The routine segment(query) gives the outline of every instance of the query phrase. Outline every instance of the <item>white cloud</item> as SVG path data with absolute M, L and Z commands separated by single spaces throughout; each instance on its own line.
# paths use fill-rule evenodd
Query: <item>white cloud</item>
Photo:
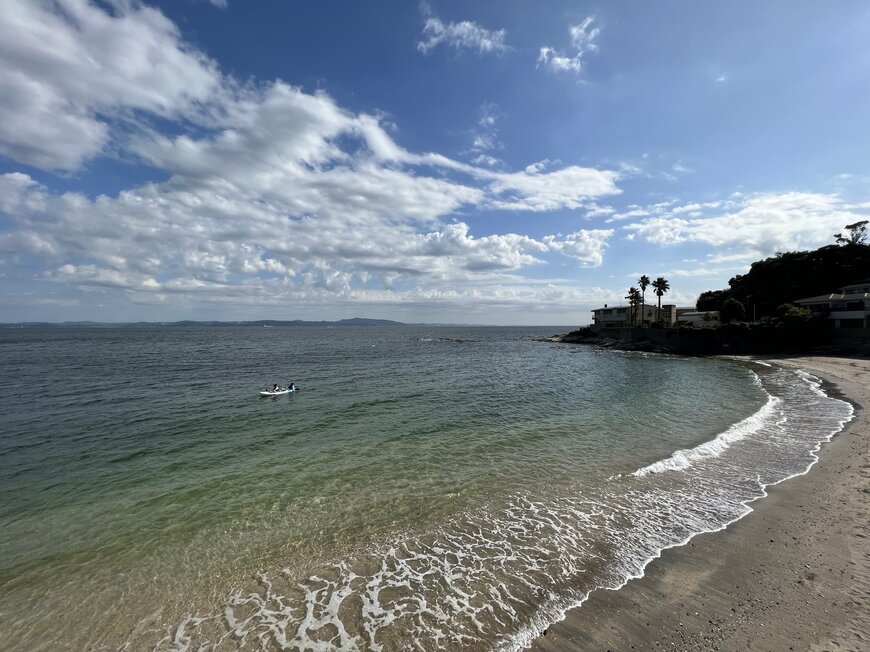
M 155 185 L 124 192 L 118 198 L 100 197 L 93 201 L 72 192 L 55 197 L 23 175 L 0 175 L 0 209 L 13 215 L 20 228 L 0 237 L 0 250 L 41 257 L 56 268 L 47 278 L 55 281 L 136 291 L 192 292 L 237 289 L 252 281 L 262 288 L 265 278 L 281 277 L 299 293 L 306 285 L 346 292 L 358 280 L 392 273 L 426 283 L 463 280 L 482 272 L 510 272 L 537 261 L 533 253 L 547 251 L 549 245 L 524 236 L 509 234 L 473 238 L 464 222 L 438 226 L 422 234 L 406 223 L 389 221 L 363 211 L 342 220 L 330 213 L 320 218 L 288 219 L 275 204 L 246 205 L 246 200 Z
M 708 255 L 707 260 L 711 263 L 717 264 L 724 263 L 745 263 L 754 262 L 757 258 L 756 253 L 748 253 L 716 254 Z
M 730 269 L 698 267 L 690 269 L 671 269 L 661 273 L 660 275 L 670 278 L 688 278 L 711 277 L 721 277 L 728 274 L 734 270 Z
M 177 27 L 157 10 L 136 3 L 114 2 L 112 15 L 86 0 L 60 0 L 50 3 L 21 0 L 5 0 L 0 25 L 0 153 L 16 161 L 45 169 L 72 170 L 110 145 L 113 121 L 129 118 L 132 112 L 140 111 L 168 118 L 191 117 L 203 111 L 223 83 L 212 61 L 181 40 Z
M 569 31 L 571 38 L 571 42 L 575 49 L 582 52 L 591 51 L 597 51 L 598 47 L 595 41 L 600 32 L 600 28 L 592 26 L 594 21 L 594 17 L 587 17 L 581 24 L 570 27 Z
M 428 54 L 437 46 L 443 44 L 458 50 L 463 49 L 476 50 L 481 54 L 494 52 L 499 53 L 507 49 L 505 42 L 506 33 L 505 29 L 497 30 L 489 30 L 471 21 L 450 22 L 446 24 L 437 17 L 429 16 L 426 20 L 420 39 L 417 43 L 417 49 L 424 54 Z
M 595 19 L 594 15 L 584 19 L 580 24 L 570 26 L 569 32 L 574 53 L 568 55 L 549 46 L 544 46 L 539 49 L 538 65 L 542 66 L 556 72 L 571 72 L 579 74 L 583 70 L 584 58 L 587 53 L 598 51 L 598 46 L 595 42 L 600 33 L 600 28 L 593 26 Z
M 0 100 L 0 116 L 16 101 L 31 120 L 14 128 L 0 124 L 0 150 L 22 163 L 75 171 L 89 158 L 110 149 L 128 158 L 135 157 L 162 172 L 167 180 L 134 186 L 112 196 L 52 192 L 21 171 L 0 175 L 0 208 L 6 228 L 0 233 L 0 260 L 11 270 L 24 259 L 37 278 L 84 293 L 100 292 L 136 304 L 264 306 L 340 301 L 356 303 L 440 300 L 491 302 L 534 296 L 520 270 L 540 263 L 540 254 L 554 250 L 590 266 L 600 265 L 611 231 L 591 231 L 536 239 L 512 233 L 473 235 L 474 213 L 496 209 L 535 212 L 595 207 L 593 199 L 619 193 L 617 172 L 541 161 L 515 173 L 489 169 L 502 164 L 481 145 L 472 166 L 432 152 L 411 153 L 396 142 L 384 117 L 344 110 L 327 93 L 309 93 L 280 81 L 255 86 L 235 83 L 182 40 L 175 26 L 156 10 L 122 2 L 112 14 L 81 0 L 62 0 L 52 5 L 9 4 L 24 38 L 15 43 L 0 38 L 0 82 L 23 82 L 26 88 Z M 496 136 L 497 107 L 484 104 L 478 123 L 479 134 Z M 41 46 L 40 28 L 47 23 L 57 44 L 57 62 Z M 159 131 L 150 117 L 160 116 L 172 125 L 171 134 Z M 567 290 L 552 289 L 549 296 L 563 296 Z M 100 74 L 83 69 L 94 64 Z
M 833 234 L 841 230 L 843 225 L 868 217 L 851 211 L 853 207 L 844 203 L 835 195 L 789 192 L 785 193 L 766 193 L 743 197 L 722 204 L 729 212 L 708 217 L 694 217 L 690 219 L 677 216 L 682 212 L 691 211 L 696 207 L 691 204 L 674 209 L 669 214 L 644 220 L 624 227 L 651 242 L 664 245 L 696 242 L 722 248 L 717 254 L 720 261 L 735 260 L 734 256 L 743 256 L 747 259 L 755 259 L 782 251 L 811 248 L 833 243 Z M 712 202 L 700 206 L 704 208 L 715 208 L 719 203 Z
M 604 251 L 609 240 L 615 232 L 609 229 L 601 230 L 581 230 L 559 239 L 554 236 L 547 236 L 544 240 L 549 246 L 567 256 L 579 261 L 583 267 L 597 267 L 603 264 L 604 256 Z
M 621 193 L 615 183 L 618 173 L 574 166 L 570 166 L 547 173 L 531 173 L 527 172 L 505 173 L 494 176 L 489 188 L 499 196 L 490 201 L 493 207 L 505 210 L 542 211 L 556 210 L 560 208 L 581 208 L 588 199 Z
M 610 206 L 600 206 L 592 202 L 586 208 L 586 218 L 591 219 L 596 217 L 609 216 L 615 213 L 615 209 Z
M 629 208 L 629 210 L 619 213 L 613 213 L 605 222 L 611 223 L 616 221 L 620 221 L 636 217 L 644 217 L 650 215 L 650 211 L 646 209 L 635 206 Z
M 675 215 L 679 214 L 696 212 L 702 209 L 703 205 L 699 203 L 691 203 L 686 205 L 674 207 L 671 211 Z
M 466 173 L 472 184 L 405 171 L 401 163 L 430 165 L 442 159 L 408 154 L 367 120 L 338 110 L 326 96 L 310 96 L 278 83 L 245 101 L 249 111 L 233 111 L 237 124 L 206 138 L 157 136 L 136 142 L 140 154 L 172 175 L 168 181 L 129 189 L 114 197 L 101 196 L 93 200 L 75 193 L 54 195 L 21 172 L 0 176 L 0 209 L 16 226 L 0 238 L 0 251 L 39 258 L 55 269 L 43 278 L 83 289 L 97 287 L 123 291 L 138 302 L 165 301 L 208 297 L 210 301 L 273 302 L 273 292 L 287 300 L 324 300 L 328 296 L 357 302 L 370 295 L 372 283 L 397 292 L 426 292 L 458 282 L 478 285 L 538 262 L 536 254 L 552 249 L 592 266 L 601 264 L 605 239 L 598 231 L 540 240 L 510 233 L 472 237 L 465 222 L 444 225 L 441 220 L 463 206 L 498 206 L 515 210 L 541 210 L 578 205 L 584 198 L 618 191 L 610 173 L 573 167 L 547 174 L 498 173 L 456 164 L 447 167 Z M 371 145 L 353 155 L 334 146 L 337 136 L 353 136 Z M 388 166 L 379 165 L 380 158 L 391 159 Z
M 490 155 L 483 154 L 479 154 L 473 158 L 472 161 L 475 165 L 482 165 L 493 168 L 498 167 L 504 162 L 497 158 Z
M 554 162 L 548 159 L 543 159 L 543 160 L 530 164 L 525 167 L 525 172 L 529 174 L 538 174 L 544 171 L 547 167 L 551 166 Z
M 492 102 L 486 102 L 480 107 L 479 116 L 475 127 L 471 132 L 472 143 L 470 149 L 463 153 L 473 155 L 472 162 L 478 165 L 485 165 L 489 167 L 497 167 L 503 164 L 501 160 L 492 155 L 492 151 L 504 149 L 498 137 L 498 130 L 496 123 L 501 114 L 499 107 Z

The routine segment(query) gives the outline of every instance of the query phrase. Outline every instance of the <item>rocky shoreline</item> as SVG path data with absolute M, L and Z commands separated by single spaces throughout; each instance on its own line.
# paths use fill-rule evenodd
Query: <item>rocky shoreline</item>
M 547 337 L 544 341 L 556 343 L 581 344 L 593 345 L 599 348 L 626 351 L 636 351 L 656 353 L 677 353 L 674 347 L 656 342 L 647 338 L 629 339 L 621 336 L 621 331 L 634 329 L 613 329 L 606 331 L 601 331 L 597 333 L 590 328 L 586 328 L 564 334 L 559 334 Z
M 672 327 L 668 328 L 644 326 L 613 328 L 599 328 L 589 327 L 544 338 L 546 342 L 593 345 L 599 348 L 626 351 L 688 355 L 769 355 L 786 353 L 797 354 L 813 353 L 831 355 L 870 355 L 870 338 L 839 338 L 833 333 L 814 330 L 792 329 L 780 325 L 738 323 L 709 328 Z

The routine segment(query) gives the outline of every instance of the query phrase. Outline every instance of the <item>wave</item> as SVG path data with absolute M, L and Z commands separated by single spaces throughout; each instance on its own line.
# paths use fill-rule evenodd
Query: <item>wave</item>
M 784 423 L 783 414 L 781 409 L 782 399 L 772 395 L 765 390 L 767 401 L 756 413 L 731 426 L 712 440 L 703 443 L 691 449 L 682 449 L 674 452 L 669 458 L 658 461 L 635 471 L 633 475 L 640 477 L 653 473 L 684 470 L 696 462 L 707 458 L 719 456 L 734 443 L 756 434 L 771 426 L 782 427 Z M 756 373 L 756 381 L 761 384 L 759 378 Z
M 764 370 L 765 380 L 757 379 L 769 397 L 764 407 L 708 442 L 626 475 L 617 475 L 602 484 L 576 485 L 568 495 L 524 495 L 512 497 L 501 510 L 477 512 L 445 523 L 441 530 L 374 547 L 354 558 L 316 569 L 297 567 L 257 574 L 256 586 L 234 591 L 218 611 L 183 618 L 153 649 L 158 650 L 197 650 L 206 641 L 249 649 L 267 648 L 333 650 L 441 649 L 446 648 L 518 650 L 571 609 L 582 604 L 594 589 L 618 589 L 632 578 L 642 577 L 648 564 L 668 548 L 683 545 L 699 533 L 718 531 L 751 512 L 750 504 L 766 494 L 766 487 L 807 471 L 815 462 L 821 442 L 830 439 L 853 415 L 852 405 L 827 396 L 814 376 L 773 368 Z

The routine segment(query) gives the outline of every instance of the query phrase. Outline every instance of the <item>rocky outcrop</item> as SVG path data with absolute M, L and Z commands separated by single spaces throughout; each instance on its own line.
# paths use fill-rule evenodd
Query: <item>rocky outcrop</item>
M 695 355 L 759 354 L 814 351 L 831 343 L 830 332 L 813 323 L 808 326 L 770 323 L 760 324 L 740 324 L 722 325 L 716 328 L 697 328 L 681 327 L 661 328 L 655 327 L 587 328 L 546 339 L 555 342 L 591 344 L 599 347 L 618 350 Z
M 583 329 L 559 335 L 555 335 L 545 338 L 543 341 L 576 344 L 590 344 L 602 348 L 627 351 L 638 351 L 660 353 L 674 353 L 673 347 L 661 342 L 657 342 L 650 339 L 649 334 L 654 329 L 644 328 L 596 329 L 588 327 Z

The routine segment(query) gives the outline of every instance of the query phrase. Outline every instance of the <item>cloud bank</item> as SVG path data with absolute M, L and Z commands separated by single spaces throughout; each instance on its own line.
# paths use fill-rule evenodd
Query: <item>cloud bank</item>
M 9 0 L 3 4 L 3 19 L 0 23 L 0 153 L 16 161 L 47 170 L 74 170 L 87 160 L 103 152 L 111 140 L 112 123 L 135 121 L 139 112 L 173 120 L 202 119 L 219 96 L 225 83 L 213 61 L 183 41 L 176 26 L 157 10 L 139 4 L 117 1 L 112 3 L 112 14 L 84 0 L 58 0 L 54 3 Z
M 518 270 L 537 265 L 547 253 L 563 254 L 585 266 L 601 265 L 609 231 L 591 230 L 537 239 L 512 233 L 475 235 L 467 219 L 479 211 L 502 210 L 531 213 L 583 207 L 596 198 L 618 194 L 617 172 L 574 166 L 544 171 L 541 165 L 512 173 L 466 164 L 436 153 L 407 151 L 394 140 L 378 116 L 347 111 L 324 92 L 309 93 L 288 83 L 241 84 L 223 75 L 213 61 L 185 43 L 177 28 L 158 11 L 134 3 L 114 2 L 111 12 L 81 0 L 64 0 L 51 4 L 10 1 L 0 37 L 0 88 L 0 152 L 11 160 L 46 170 L 76 171 L 96 157 L 110 152 L 161 171 L 167 180 L 132 187 L 114 196 L 53 192 L 24 171 L 0 175 L 0 210 L 11 226 L 0 234 L 0 254 L 21 263 L 40 261 L 39 279 L 84 292 L 113 292 L 135 303 L 202 302 L 268 305 L 336 301 L 416 301 L 468 297 L 482 303 L 530 293 Z M 432 43 L 476 43 L 481 52 L 502 47 L 503 33 L 429 21 Z M 493 133 L 494 116 L 483 111 L 480 134 Z M 171 133 L 158 128 L 156 118 L 174 124 Z M 14 116 L 29 116 L 24 125 L 11 122 Z
M 630 212 L 610 219 L 639 215 L 650 215 L 643 220 L 627 224 L 623 228 L 632 235 L 647 242 L 666 247 L 687 244 L 702 244 L 714 249 L 707 255 L 710 263 L 749 262 L 774 255 L 778 252 L 811 249 L 833 243 L 833 234 L 842 230 L 843 225 L 868 218 L 866 214 L 834 194 L 795 192 L 759 193 L 747 196 L 736 195 L 724 201 L 692 202 L 685 204 L 663 203 Z

